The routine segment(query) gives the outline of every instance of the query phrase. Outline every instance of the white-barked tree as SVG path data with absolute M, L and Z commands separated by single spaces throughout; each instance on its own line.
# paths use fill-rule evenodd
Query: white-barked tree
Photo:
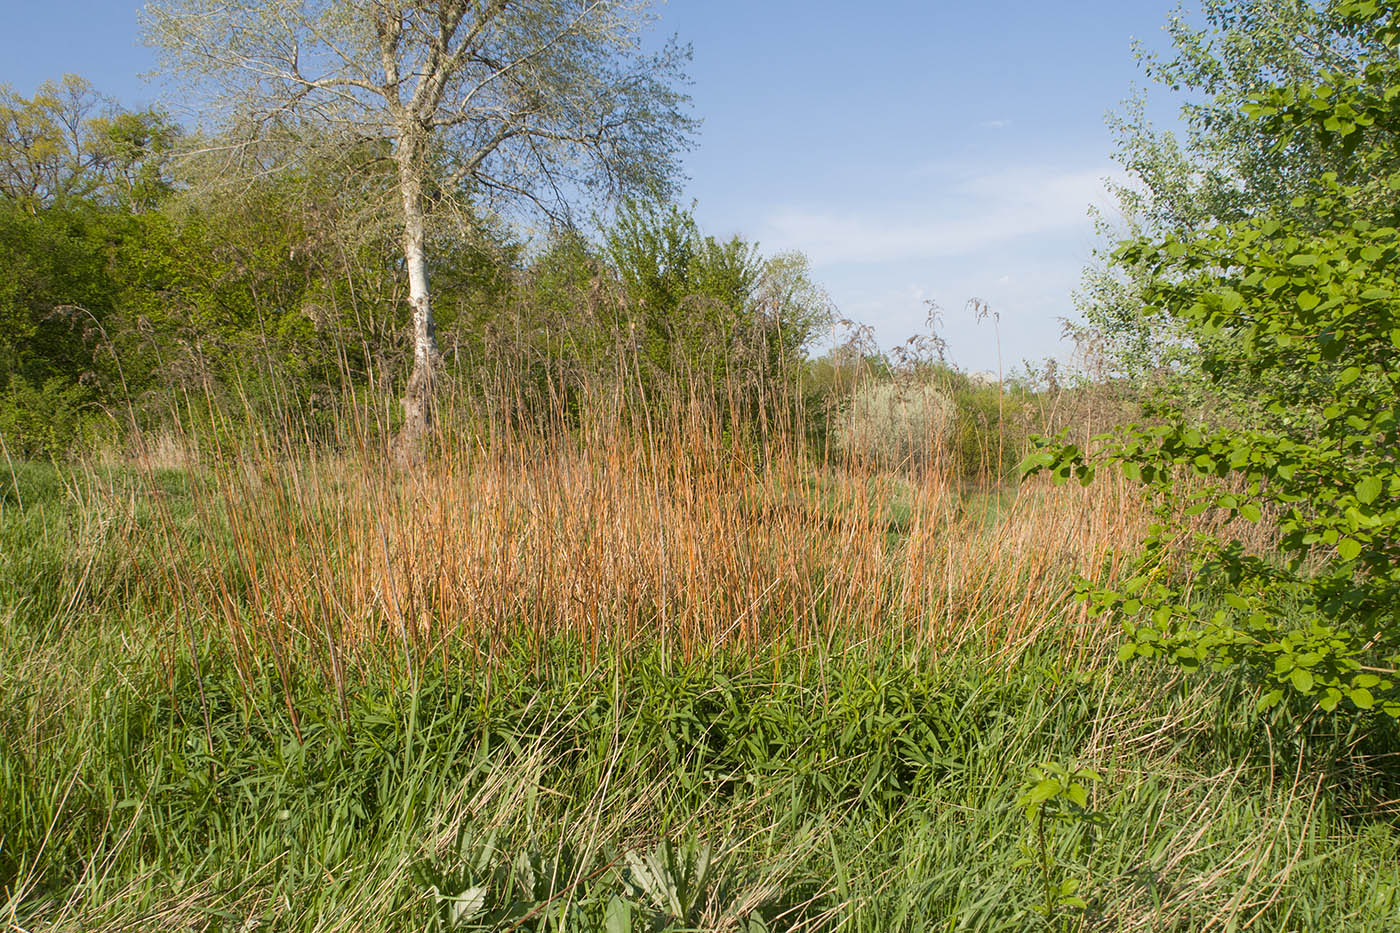
M 672 42 L 648 54 L 641 43 L 654 18 L 648 0 L 230 0 L 158 0 L 145 7 L 146 39 L 161 52 L 162 64 L 202 115 L 255 146 L 260 127 L 297 128 L 353 146 L 381 140 L 396 169 L 382 194 L 402 223 L 402 250 L 412 316 L 413 363 L 403 396 L 404 421 L 396 444 L 400 456 L 414 458 L 433 423 L 439 356 L 429 283 L 427 245 L 436 210 L 454 198 L 479 211 L 526 205 L 559 216 L 580 198 L 664 193 L 677 176 L 677 159 L 695 130 L 681 86 L 689 50 Z

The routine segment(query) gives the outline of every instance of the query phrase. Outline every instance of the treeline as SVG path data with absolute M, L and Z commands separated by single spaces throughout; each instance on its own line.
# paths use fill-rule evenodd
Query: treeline
M 391 400 L 412 351 L 399 232 L 376 192 L 393 168 L 388 146 L 367 145 L 352 151 L 309 144 L 304 133 L 237 146 L 189 135 L 162 112 L 122 110 L 81 78 L 68 76 L 26 98 L 7 89 L 0 95 L 0 262 L 10 272 L 0 284 L 0 430 L 12 457 L 57 456 L 171 417 L 172 405 L 189 392 L 290 411 L 311 424 L 332 419 L 349 392 Z M 454 392 L 511 397 L 517 410 L 569 413 L 600 380 L 642 395 L 680 387 L 723 395 L 721 405 L 739 417 L 778 382 L 795 388 L 808 344 L 830 313 L 800 254 L 764 255 L 752 241 L 706 236 L 688 210 L 669 204 L 631 201 L 593 238 L 562 222 L 528 241 L 498 220 L 477 216 L 439 224 L 429 251 L 444 369 Z

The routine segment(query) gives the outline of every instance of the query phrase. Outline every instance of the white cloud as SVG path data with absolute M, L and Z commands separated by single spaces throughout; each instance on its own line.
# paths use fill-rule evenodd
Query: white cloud
M 869 263 L 956 257 L 980 252 L 1017 239 L 1088 227 L 1087 207 L 1106 200 L 1103 179 L 1118 174 L 1107 168 L 1050 172 L 1040 168 L 1021 167 L 974 174 L 960 173 L 946 184 L 930 185 L 938 193 L 924 200 L 912 192 L 909 200 L 922 200 L 920 216 L 910 216 L 909 209 L 846 211 L 800 207 L 778 209 L 765 220 L 763 243 L 802 250 L 818 264 Z M 947 168 L 932 167 L 926 171 L 953 175 Z
M 981 122 L 978 126 L 985 129 L 1001 129 L 1006 128 L 1012 125 L 1012 121 L 1008 119 L 994 119 Z

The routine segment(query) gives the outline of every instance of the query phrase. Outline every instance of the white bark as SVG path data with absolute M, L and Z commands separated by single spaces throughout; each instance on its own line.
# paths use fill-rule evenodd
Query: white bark
M 412 312 L 413 336 L 413 364 L 403 400 L 404 423 L 398 441 L 398 455 L 401 460 L 414 460 L 421 454 L 421 443 L 433 428 L 436 378 L 439 359 L 431 301 L 425 249 L 425 215 L 423 203 L 423 180 L 416 164 L 415 142 L 401 140 L 400 179 L 404 223 L 403 250 L 409 285 L 409 302 Z

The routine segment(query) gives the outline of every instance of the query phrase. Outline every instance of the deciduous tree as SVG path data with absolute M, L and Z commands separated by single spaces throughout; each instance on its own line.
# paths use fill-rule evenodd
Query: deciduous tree
M 1303 225 L 1317 225 L 1309 208 L 1293 206 L 1292 199 L 1311 190 L 1320 174 L 1349 167 L 1349 152 L 1310 136 L 1292 138 L 1282 145 L 1269 128 L 1247 114 L 1244 107 L 1266 87 L 1316 84 L 1328 73 L 1356 71 L 1363 60 L 1385 52 L 1374 35 L 1357 33 L 1331 7 L 1304 0 L 1200 0 L 1195 16 L 1180 6 L 1167 21 L 1171 51 L 1158 54 L 1139 48 L 1137 57 L 1150 89 L 1131 98 L 1109 121 L 1118 143 L 1115 157 L 1130 181 L 1112 186 L 1118 203 L 1113 219 L 1099 217 L 1107 242 L 1094 266 L 1086 271 L 1076 302 L 1097 344 L 1107 352 L 1111 366 L 1138 381 L 1170 373 L 1171 388 L 1197 407 L 1234 420 L 1257 420 L 1252 390 L 1247 384 L 1204 380 L 1195 364 L 1206 336 L 1181 329 L 1171 317 L 1152 314 L 1143 296 L 1150 274 L 1113 253 L 1112 242 L 1127 236 L 1188 236 L 1264 213 Z M 1168 94 L 1180 102 L 1178 128 L 1155 127 L 1148 117 L 1148 95 Z
M 1122 656 L 1159 657 L 1193 670 L 1206 665 L 1242 670 L 1261 686 L 1262 707 L 1305 696 L 1324 711 L 1381 709 L 1400 719 L 1400 394 L 1400 212 L 1395 208 L 1400 147 L 1400 12 L 1375 0 L 1342 0 L 1329 8 L 1345 38 L 1373 51 L 1349 68 L 1325 71 L 1314 81 L 1261 86 L 1241 112 L 1281 150 L 1309 144 L 1346 157 L 1337 171 L 1323 171 L 1286 207 L 1199 231 L 1131 242 L 1118 253 L 1122 260 L 1147 270 L 1143 294 L 1150 306 L 1191 334 L 1203 336 L 1201 370 L 1214 385 L 1242 376 L 1253 383 L 1270 420 L 1264 427 L 1223 429 L 1198 422 L 1171 403 L 1155 406 L 1156 421 L 1105 437 L 1097 459 L 1148 485 L 1163 505 L 1161 522 L 1145 545 L 1138 573 L 1118 588 L 1093 592 L 1096 606 L 1122 618 L 1129 634 Z M 1091 482 L 1096 463 L 1072 445 L 1034 453 L 1026 467 Z M 1278 528 L 1279 554 L 1244 547 L 1231 520 L 1259 521 L 1267 514 Z M 1219 519 L 1189 522 L 1197 514 Z
M 148 39 L 164 53 L 166 65 L 202 93 L 202 107 L 220 120 L 230 137 L 256 140 L 267 127 L 313 126 L 347 141 L 386 140 L 397 171 L 392 195 L 402 224 L 402 249 L 412 311 L 414 360 L 404 396 L 404 422 L 397 447 L 402 456 L 413 457 L 431 425 L 438 353 L 429 284 L 429 223 L 456 201 L 486 210 L 503 203 L 563 213 L 576 198 L 634 191 L 663 192 L 675 177 L 676 157 L 693 129 L 679 85 L 687 52 L 673 43 L 653 55 L 641 52 L 640 37 L 650 18 L 647 0 L 285 0 L 211 5 L 200 0 L 157 0 L 146 8 Z

